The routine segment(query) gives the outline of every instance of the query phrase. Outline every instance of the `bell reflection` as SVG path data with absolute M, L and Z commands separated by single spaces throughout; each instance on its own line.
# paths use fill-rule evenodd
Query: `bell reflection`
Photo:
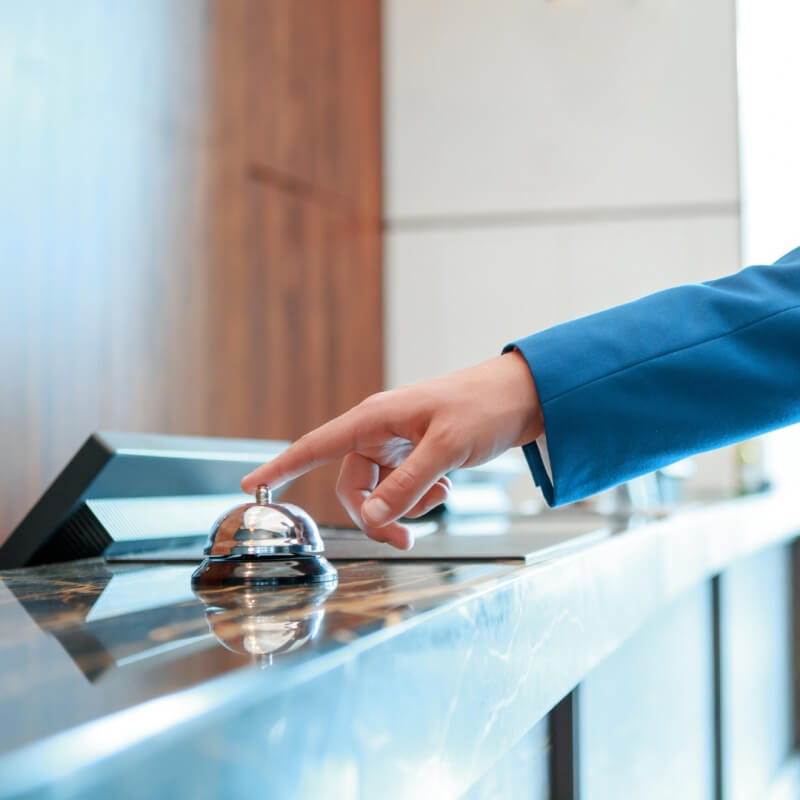
M 288 589 L 278 589 L 266 586 L 249 585 L 208 588 L 196 587 L 195 593 L 205 605 L 207 622 L 212 633 L 223 646 L 233 652 L 252 656 L 261 667 L 271 664 L 274 656 L 295 651 L 312 641 L 319 633 L 325 612 L 324 602 L 336 590 L 337 580 Z

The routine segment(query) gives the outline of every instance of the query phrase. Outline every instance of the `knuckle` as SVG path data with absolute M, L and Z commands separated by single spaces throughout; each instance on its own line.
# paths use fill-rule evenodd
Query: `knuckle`
M 439 450 L 448 453 L 453 452 L 459 449 L 461 445 L 462 435 L 458 429 L 451 425 L 442 426 L 431 432 L 433 443 Z
M 337 491 L 346 489 L 353 484 L 353 469 L 355 460 L 352 452 L 343 457 L 338 470 L 336 485 Z
M 355 407 L 358 414 L 358 420 L 362 423 L 375 420 L 381 417 L 386 413 L 388 392 L 377 392 L 366 397 Z
M 350 493 L 351 484 L 343 470 L 339 474 L 336 481 L 335 490 L 338 498 L 343 502 L 349 497 Z
M 364 410 L 372 411 L 376 406 L 380 406 L 382 404 L 387 393 L 384 391 L 372 394 L 363 399 L 359 404 L 359 407 Z
M 392 486 L 400 492 L 405 493 L 412 492 L 415 488 L 417 484 L 417 478 L 407 467 L 401 466 L 395 469 L 392 474 Z

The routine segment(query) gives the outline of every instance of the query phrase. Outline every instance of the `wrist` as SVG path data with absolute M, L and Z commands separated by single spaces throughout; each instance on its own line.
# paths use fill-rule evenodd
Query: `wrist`
M 500 358 L 504 361 L 509 373 L 509 388 L 510 396 L 519 400 L 519 409 L 520 431 L 514 446 L 524 445 L 533 441 L 544 432 L 544 419 L 538 392 L 533 375 L 524 356 L 515 348 L 503 354 Z

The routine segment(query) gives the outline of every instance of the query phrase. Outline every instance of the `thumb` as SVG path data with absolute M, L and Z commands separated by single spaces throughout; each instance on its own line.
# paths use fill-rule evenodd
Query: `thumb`
M 453 466 L 451 462 L 442 458 L 443 450 L 434 443 L 433 437 L 429 435 L 422 440 L 405 460 L 397 467 L 391 471 L 362 504 L 361 515 L 367 525 L 380 527 L 397 519 L 413 508 L 433 485 Z

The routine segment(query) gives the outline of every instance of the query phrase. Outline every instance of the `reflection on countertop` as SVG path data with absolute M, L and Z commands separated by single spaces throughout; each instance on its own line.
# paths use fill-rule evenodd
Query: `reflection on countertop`
M 273 664 L 272 680 L 281 680 L 274 670 L 281 659 L 308 659 L 319 653 L 344 646 L 406 619 L 488 586 L 516 569 L 512 565 L 419 563 L 387 564 L 373 561 L 339 565 L 339 585 L 266 589 L 230 588 L 194 593 L 191 584 L 192 565 L 143 566 L 130 564 L 108 564 L 99 559 L 0 573 L 0 681 L 3 686 L 3 716 L 16 715 L 21 721 L 19 728 L 0 727 L 0 752 L 106 714 L 252 664 Z

